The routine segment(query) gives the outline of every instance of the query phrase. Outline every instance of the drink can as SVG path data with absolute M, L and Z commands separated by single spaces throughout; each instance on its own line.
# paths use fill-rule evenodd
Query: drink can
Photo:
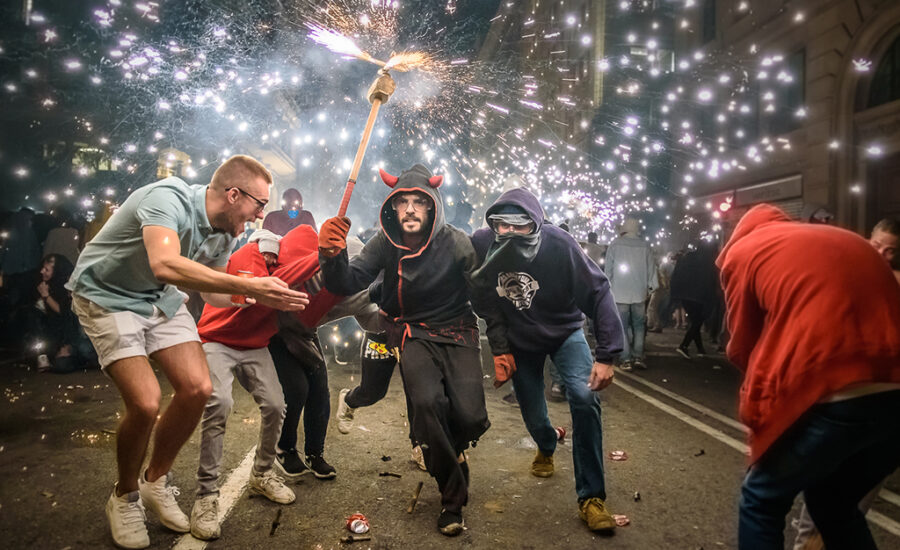
M 562 441 L 566 438 L 567 432 L 565 428 L 561 426 L 559 426 L 555 428 L 555 430 L 557 435 L 558 441 Z
M 369 523 L 366 517 L 362 513 L 357 513 L 350 516 L 347 521 L 347 528 L 352 532 L 358 534 L 362 534 L 369 531 Z
M 236 305 L 242 305 L 247 303 L 247 297 L 244 295 L 231 295 L 231 302 Z M 245 278 L 253 278 L 254 276 L 252 272 L 243 270 L 238 270 L 234 276 Z

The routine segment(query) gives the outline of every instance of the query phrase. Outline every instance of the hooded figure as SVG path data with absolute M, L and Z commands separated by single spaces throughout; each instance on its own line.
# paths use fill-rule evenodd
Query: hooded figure
M 301 193 L 297 189 L 289 188 L 282 193 L 282 209 L 269 212 L 266 216 L 263 225 L 263 229 L 269 230 L 278 235 L 285 235 L 291 230 L 301 225 L 308 225 L 317 230 L 316 223 L 313 214 L 309 211 L 303 209 L 303 198 Z
M 727 347 L 728 358 L 745 373 L 740 396 L 740 418 L 748 426 L 752 466 L 744 480 L 740 505 L 739 548 L 783 548 L 784 520 L 798 492 L 803 491 L 807 507 L 828 548 L 875 548 L 866 522 L 858 507 L 861 497 L 900 463 L 900 303 L 900 291 L 887 264 L 867 241 L 852 232 L 826 225 L 792 222 L 781 210 L 769 205 L 758 205 L 743 217 L 717 259 L 727 304 L 727 321 L 732 336 Z
M 437 526 L 444 535 L 458 535 L 463 529 L 462 510 L 468 496 L 468 467 L 463 451 L 489 428 L 483 393 L 478 328 L 469 300 L 469 279 L 477 259 L 467 234 L 445 223 L 443 203 L 439 189 L 443 176 L 433 176 L 423 165 L 415 165 L 397 177 L 381 170 L 382 180 L 392 189 L 380 210 L 381 232 L 368 241 L 359 254 L 350 262 L 345 248 L 350 219 L 333 217 L 324 223 L 319 238 L 320 260 L 327 290 L 347 297 L 367 288 L 382 274 L 383 280 L 376 299 L 383 313 L 389 348 L 400 354 L 400 367 L 406 393 L 414 445 L 421 444 L 427 469 L 436 480 L 442 495 L 442 509 Z
M 605 260 L 605 268 L 623 325 L 626 331 L 625 350 L 621 357 L 621 368 L 629 371 L 632 365 L 640 368 L 646 368 L 644 361 L 644 346 L 646 330 L 646 309 L 645 305 L 651 291 L 658 287 L 657 272 L 651 248 L 648 242 L 639 237 L 640 224 L 637 219 L 629 217 L 625 219 L 619 236 L 610 243 L 607 249 Z M 629 328 L 632 338 L 628 338 Z
M 473 296 L 479 314 L 485 313 L 488 336 L 494 358 L 497 387 L 511 377 L 525 425 L 539 448 L 530 470 L 536 477 L 548 477 L 554 473 L 553 456 L 557 443 L 557 434 L 550 422 L 544 398 L 543 368 L 547 355 L 551 357 L 565 386 L 573 423 L 573 450 L 577 496 L 581 515 L 592 531 L 611 531 L 616 525 L 605 506 L 606 494 L 604 477 L 600 405 L 593 392 L 611 383 L 613 374 L 612 361 L 623 349 L 623 333 L 608 281 L 600 269 L 583 251 L 571 235 L 545 221 L 543 211 L 536 197 L 526 189 L 518 188 L 504 192 L 486 212 L 487 227 L 474 232 L 472 241 L 481 264 L 474 275 L 479 290 Z M 596 346 L 593 357 L 582 330 L 585 315 L 591 317 Z M 502 316 L 491 316 L 494 311 L 502 312 Z

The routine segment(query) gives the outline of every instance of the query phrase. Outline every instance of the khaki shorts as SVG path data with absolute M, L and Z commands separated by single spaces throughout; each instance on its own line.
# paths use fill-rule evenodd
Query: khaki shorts
M 72 308 L 97 352 L 101 368 L 105 370 L 107 366 L 121 359 L 138 356 L 148 356 L 157 351 L 187 342 L 200 342 L 195 322 L 184 304 L 180 306 L 173 318 L 169 319 L 156 307 L 151 317 L 147 318 L 129 311 L 112 312 L 91 301 L 77 295 L 73 295 Z

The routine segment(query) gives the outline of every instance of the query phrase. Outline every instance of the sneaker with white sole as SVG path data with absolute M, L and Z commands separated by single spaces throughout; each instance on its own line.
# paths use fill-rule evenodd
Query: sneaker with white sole
M 175 497 L 179 495 L 180 491 L 173 483 L 174 477 L 171 471 L 162 476 L 154 482 L 145 481 L 146 472 L 139 477 L 138 484 L 141 498 L 146 508 L 158 516 L 163 525 L 173 531 L 180 533 L 186 533 L 190 531 L 190 521 L 186 514 L 180 509 Z
M 191 514 L 190 523 L 191 528 L 190 532 L 193 537 L 202 540 L 211 540 L 219 538 L 221 533 L 218 512 L 218 494 L 211 493 L 197 499 L 194 503 Z
M 118 547 L 129 549 L 138 549 L 147 548 L 150 544 L 149 536 L 145 524 L 146 516 L 139 491 L 134 491 L 117 497 L 114 490 L 106 505 L 106 513 L 109 523 L 113 540 Z
M 250 488 L 253 492 L 261 495 L 276 503 L 283 504 L 289 504 L 295 501 L 296 497 L 295 493 L 284 484 L 284 479 L 276 475 L 272 469 L 260 474 L 255 472 L 251 472 L 249 483 Z
M 320 455 L 307 455 L 305 462 L 306 465 L 316 478 L 321 479 L 332 479 L 336 477 L 336 469 L 332 466 Z
M 411 457 L 411 461 L 415 463 L 421 471 L 428 471 L 425 463 L 424 456 L 421 446 L 417 446 L 413 447 Z
M 296 449 L 290 449 L 284 452 L 277 448 L 276 453 L 276 464 L 285 476 L 289 479 L 297 479 L 304 475 L 312 472 L 306 464 L 304 463 Z
M 346 388 L 341 390 L 339 394 L 337 410 L 335 415 L 338 422 L 338 429 L 340 433 L 345 434 L 350 432 L 354 418 L 355 408 L 350 407 L 346 402 L 346 397 L 351 390 Z

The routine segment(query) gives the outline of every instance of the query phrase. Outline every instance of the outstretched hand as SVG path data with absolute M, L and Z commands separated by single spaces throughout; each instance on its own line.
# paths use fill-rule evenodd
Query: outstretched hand
M 247 293 L 248 297 L 265 306 L 284 311 L 299 311 L 304 309 L 309 302 L 308 295 L 303 292 L 291 290 L 285 282 L 276 277 L 262 277 L 250 279 L 246 282 L 250 285 L 250 289 Z

